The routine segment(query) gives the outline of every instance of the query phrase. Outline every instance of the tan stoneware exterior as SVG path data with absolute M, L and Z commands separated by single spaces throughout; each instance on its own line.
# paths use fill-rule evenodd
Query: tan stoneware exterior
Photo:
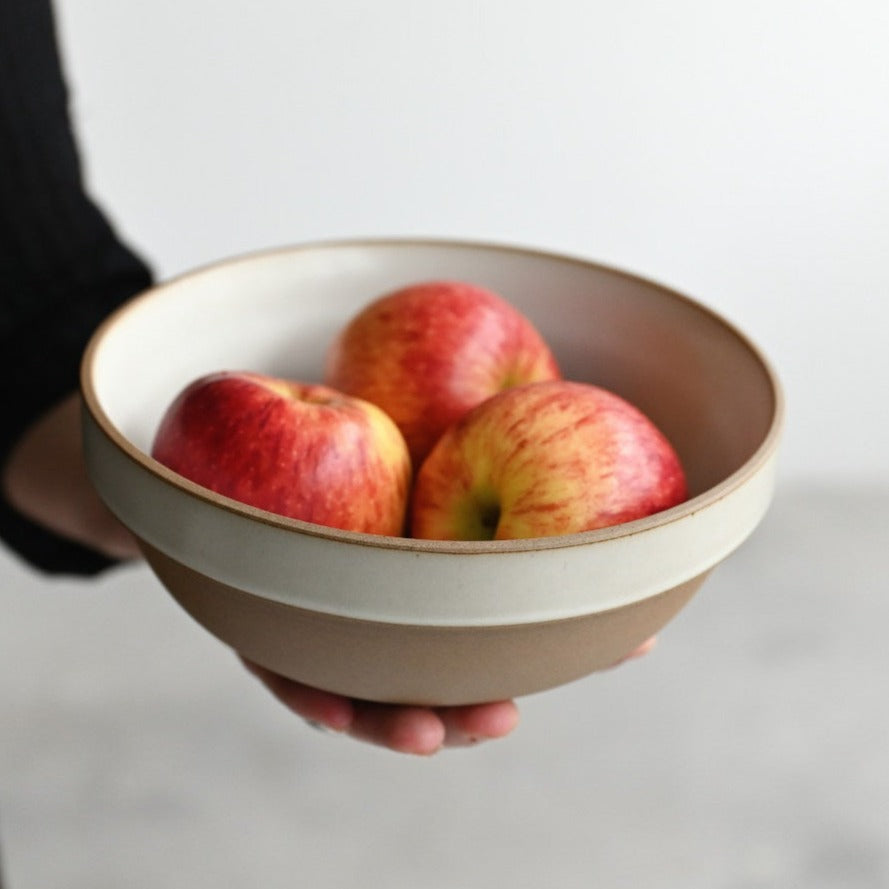
M 771 499 L 783 409 L 780 388 L 766 361 L 748 339 L 704 306 L 648 280 L 580 259 L 510 246 L 427 240 L 361 240 L 296 246 L 225 261 L 160 285 L 128 303 L 97 330 L 83 360 L 84 442 L 90 476 L 107 504 L 139 538 L 153 571 L 187 613 L 226 644 L 283 675 L 346 695 L 383 701 L 445 705 L 520 696 L 568 682 L 617 663 L 685 606 L 710 570 L 740 545 L 759 523 Z M 604 385 L 631 400 L 652 417 L 674 443 L 687 469 L 692 495 L 685 504 L 652 517 L 601 531 L 531 541 L 455 543 L 360 535 L 278 517 L 222 498 L 179 477 L 149 458 L 150 441 L 164 408 L 187 382 L 214 369 L 251 369 L 308 381 L 320 379 L 326 347 L 348 317 L 377 295 L 408 283 L 439 278 L 466 279 L 498 291 L 528 315 L 555 349 L 565 376 Z

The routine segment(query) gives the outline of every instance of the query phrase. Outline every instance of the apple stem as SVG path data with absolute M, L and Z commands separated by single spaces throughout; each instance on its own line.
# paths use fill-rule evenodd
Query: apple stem
M 492 504 L 486 506 L 483 510 L 481 516 L 481 524 L 485 529 L 490 531 L 490 537 L 493 539 L 500 521 L 500 508 L 498 504 Z

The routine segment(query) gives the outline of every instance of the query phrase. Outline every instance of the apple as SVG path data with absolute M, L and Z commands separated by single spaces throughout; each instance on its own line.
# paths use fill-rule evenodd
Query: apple
M 281 515 L 342 529 L 395 536 L 403 534 L 411 480 L 411 466 L 406 444 L 394 423 L 378 407 L 317 384 L 305 384 L 251 372 L 218 372 L 195 380 L 174 399 L 160 422 L 152 447 L 152 456 L 167 467 L 194 482 L 227 497 Z
M 559 378 L 560 373 L 554 356 L 531 322 L 501 296 L 471 283 L 444 280 L 416 283 L 377 298 L 351 319 L 334 342 L 327 356 L 325 382 L 334 388 L 377 404 L 393 418 L 406 440 L 416 468 L 444 431 L 477 404 L 506 388 L 520 384 Z
M 485 401 L 444 433 L 416 474 L 411 505 L 411 535 L 418 538 L 459 540 L 512 539 L 561 535 L 596 529 L 640 518 L 678 504 L 688 497 L 685 476 L 676 452 L 658 428 L 636 407 L 608 390 L 578 381 L 549 381 L 512 388 Z

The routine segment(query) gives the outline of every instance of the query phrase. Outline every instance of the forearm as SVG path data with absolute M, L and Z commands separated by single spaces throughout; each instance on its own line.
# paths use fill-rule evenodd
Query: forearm
M 75 393 L 59 403 L 28 429 L 13 449 L 2 474 L 3 492 L 9 504 L 30 521 L 67 540 L 74 541 L 88 550 L 100 554 L 110 560 L 126 559 L 138 556 L 138 549 L 132 536 L 114 517 L 96 494 L 86 474 L 83 458 L 80 433 L 80 397 Z

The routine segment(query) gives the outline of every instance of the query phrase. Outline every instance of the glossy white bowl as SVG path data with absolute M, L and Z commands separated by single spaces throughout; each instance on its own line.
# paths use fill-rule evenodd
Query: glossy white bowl
M 471 243 L 387 240 L 310 244 L 223 261 L 156 287 L 125 305 L 98 329 L 84 357 L 85 447 L 90 475 L 106 503 L 137 536 L 155 573 L 180 604 L 211 633 L 252 660 L 299 681 L 351 696 L 383 701 L 434 704 L 468 703 L 524 695 L 570 681 L 617 662 L 668 622 L 689 599 L 710 570 L 742 542 L 758 524 L 771 499 L 782 414 L 781 387 L 760 352 L 732 326 L 698 303 L 650 281 L 579 259 L 526 249 Z M 303 380 L 319 380 L 325 353 L 336 331 L 357 309 L 381 293 L 409 283 L 436 278 L 464 279 L 498 291 L 528 315 L 552 345 L 566 377 L 602 384 L 632 401 L 651 417 L 674 443 L 686 467 L 692 496 L 686 503 L 652 517 L 595 532 L 525 541 L 462 543 L 409 540 L 351 533 L 279 517 L 221 497 L 171 472 L 147 454 L 161 414 L 183 385 L 202 374 L 221 369 L 251 369 Z

